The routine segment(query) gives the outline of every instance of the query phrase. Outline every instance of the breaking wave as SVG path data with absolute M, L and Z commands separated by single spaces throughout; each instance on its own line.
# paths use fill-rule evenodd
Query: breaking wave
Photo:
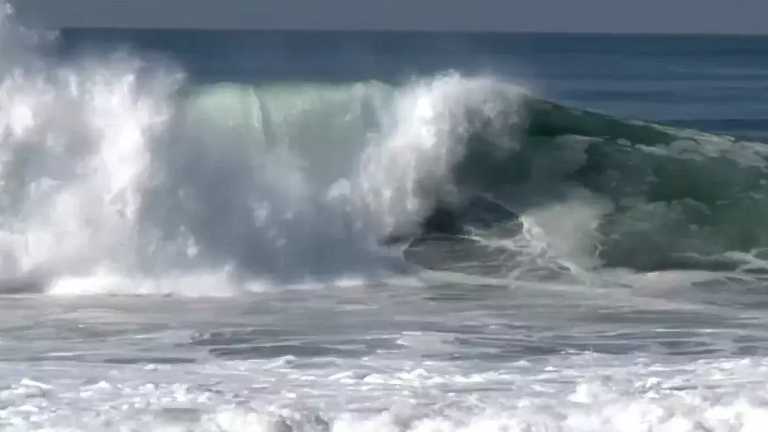
M 186 83 L 182 69 L 122 52 L 62 62 L 44 54 L 49 39 L 16 26 L 8 8 L 0 22 L 0 270 L 5 292 L 37 290 L 58 293 L 166 293 L 210 295 L 257 289 L 275 282 L 297 284 L 364 278 L 378 280 L 419 267 L 504 280 L 562 278 L 614 268 L 643 272 L 667 270 L 702 270 L 756 278 L 768 269 L 762 260 L 768 240 L 765 222 L 768 212 L 766 164 L 768 146 L 723 136 L 610 117 L 535 98 L 518 86 L 490 77 L 465 77 L 453 72 L 390 86 L 381 82 L 236 84 L 196 85 Z

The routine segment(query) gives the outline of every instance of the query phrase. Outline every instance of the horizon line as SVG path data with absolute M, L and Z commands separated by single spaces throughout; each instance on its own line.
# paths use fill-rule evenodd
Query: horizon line
M 757 33 L 747 32 L 671 32 L 609 31 L 560 31 L 538 30 L 490 30 L 468 29 L 457 30 L 449 29 L 407 29 L 373 28 L 358 29 L 304 28 L 279 27 L 271 28 L 223 27 L 204 27 L 200 28 L 183 26 L 164 27 L 118 26 L 62 26 L 43 28 L 45 30 L 56 31 L 177 31 L 226 32 L 249 32 L 320 33 L 401 33 L 424 34 L 455 34 L 478 35 L 482 34 L 505 35 L 579 36 L 656 37 L 709 37 L 713 36 L 726 37 L 755 37 L 768 36 L 768 32 Z

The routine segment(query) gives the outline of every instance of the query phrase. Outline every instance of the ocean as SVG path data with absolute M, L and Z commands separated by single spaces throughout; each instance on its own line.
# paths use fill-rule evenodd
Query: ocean
M 68 29 L 52 33 L 22 27 L 8 10 L 0 20 L 0 431 L 433 432 L 762 432 L 768 415 L 768 36 L 643 35 Z

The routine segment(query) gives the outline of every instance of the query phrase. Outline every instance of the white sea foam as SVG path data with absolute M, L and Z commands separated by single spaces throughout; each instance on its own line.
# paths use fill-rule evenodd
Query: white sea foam
M 584 432 L 598 430 L 622 432 L 634 431 L 675 432 L 684 431 L 749 432 L 761 430 L 768 415 L 764 394 L 765 361 L 760 359 L 703 361 L 685 364 L 616 364 L 611 358 L 584 356 L 537 365 L 519 361 L 505 370 L 468 373 L 437 363 L 376 373 L 339 373 L 318 369 L 293 369 L 285 365 L 260 363 L 214 363 L 204 366 L 119 366 L 109 371 L 101 366 L 74 379 L 67 376 L 67 366 L 26 370 L 34 376 L 7 383 L 0 393 L 0 417 L 4 430 L 96 431 L 115 427 L 122 430 L 253 431 L 438 431 L 442 432 L 491 430 Z M 377 370 L 388 369 L 387 364 L 377 364 Z

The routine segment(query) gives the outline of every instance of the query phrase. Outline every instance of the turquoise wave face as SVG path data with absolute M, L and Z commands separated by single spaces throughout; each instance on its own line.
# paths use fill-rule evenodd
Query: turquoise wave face
M 554 128 L 569 124 L 581 117 L 576 132 L 595 138 L 585 149 L 586 159 L 579 169 L 569 174 L 568 179 L 611 200 L 614 209 L 598 223 L 601 240 L 599 253 L 606 265 L 627 266 L 643 270 L 662 269 L 672 267 L 719 267 L 735 258 L 730 252 L 756 252 L 767 244 L 765 218 L 768 208 L 766 198 L 766 146 L 760 143 L 742 142 L 728 137 L 635 122 L 620 121 L 599 115 L 588 115 L 560 108 L 553 111 L 563 113 L 544 124 Z

